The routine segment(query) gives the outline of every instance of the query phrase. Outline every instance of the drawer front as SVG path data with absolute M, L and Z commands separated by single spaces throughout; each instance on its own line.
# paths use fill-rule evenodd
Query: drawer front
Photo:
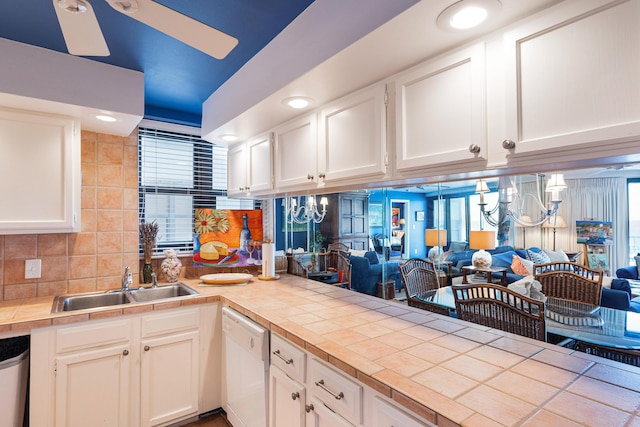
M 271 364 L 278 367 L 286 373 L 290 377 L 301 382 L 305 382 L 306 372 L 306 353 L 300 348 L 274 333 L 271 333 Z
M 142 338 L 196 329 L 199 327 L 199 308 L 181 309 L 174 311 L 162 311 L 158 314 L 144 316 L 141 320 L 141 334 Z
M 309 379 L 308 386 L 310 393 L 318 398 L 328 407 L 346 419 L 356 424 L 362 424 L 362 411 L 363 389 L 362 385 L 355 380 L 351 379 L 329 365 L 326 364 L 317 359 L 312 358 L 309 364 Z
M 130 319 L 119 319 L 96 323 L 90 323 L 79 326 L 61 327 L 56 330 L 56 353 L 60 353 L 98 346 L 129 342 L 131 338 L 132 328 Z

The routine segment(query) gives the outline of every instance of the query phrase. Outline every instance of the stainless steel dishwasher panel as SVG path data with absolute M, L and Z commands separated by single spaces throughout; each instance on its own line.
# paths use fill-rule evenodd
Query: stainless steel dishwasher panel
M 268 399 L 269 338 L 269 331 L 236 311 L 227 307 L 222 308 L 222 324 L 224 336 L 225 352 L 225 373 L 226 395 L 224 407 L 230 422 L 236 427 L 267 427 Z

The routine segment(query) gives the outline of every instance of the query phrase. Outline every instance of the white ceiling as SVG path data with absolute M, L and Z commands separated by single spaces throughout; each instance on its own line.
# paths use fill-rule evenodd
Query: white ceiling
M 315 102 L 309 109 L 313 108 L 379 81 L 448 50 L 494 31 L 534 13 L 560 2 L 560 0 L 502 0 L 501 14 L 480 27 L 469 32 L 445 32 L 437 27 L 436 19 L 443 10 L 456 1 L 450 0 L 422 0 L 396 17 L 343 50 L 320 65 L 269 95 L 255 100 L 249 109 L 238 108 L 232 99 L 220 99 L 221 94 L 234 92 L 221 90 L 212 95 L 207 102 L 225 105 L 232 110 L 237 109 L 234 118 L 222 123 L 206 114 L 207 108 L 204 109 L 202 133 L 206 139 L 219 144 L 227 144 L 218 137 L 224 134 L 234 134 L 245 140 L 301 114 L 299 110 L 292 110 L 281 103 L 284 98 L 303 95 L 312 98 Z M 224 85 L 222 89 L 240 88 L 251 79 L 264 79 L 265 70 L 259 67 L 251 67 L 252 62 L 262 63 L 273 54 L 272 50 L 274 43 L 272 42 Z M 278 37 L 295 37 L 286 28 Z

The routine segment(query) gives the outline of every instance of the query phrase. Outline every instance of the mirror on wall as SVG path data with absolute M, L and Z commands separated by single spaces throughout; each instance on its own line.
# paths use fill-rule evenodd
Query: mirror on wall
M 325 215 L 302 223 L 287 220 L 287 211 L 291 211 L 291 199 L 276 199 L 276 242 L 278 249 L 300 248 L 305 251 L 317 251 L 335 241 L 343 242 L 355 251 L 372 250 L 379 254 L 382 262 L 428 257 L 431 249 L 449 250 L 452 244 L 469 245 L 471 235 L 480 230 L 493 239 L 489 247 L 510 246 L 516 248 L 539 247 L 576 254 L 585 250 L 576 238 L 576 221 L 593 220 L 611 222 L 615 236 L 608 251 L 609 263 L 613 266 L 629 265 L 633 255 L 640 252 L 640 205 L 632 210 L 629 204 L 640 198 L 640 165 L 633 164 L 578 170 L 560 171 L 556 174 L 529 174 L 427 184 L 398 186 L 330 194 L 316 194 L 314 205 L 321 216 L 323 208 L 319 201 L 326 196 Z M 299 207 L 302 202 L 308 206 L 308 196 L 301 196 L 296 202 Z M 440 230 L 436 234 L 428 230 Z

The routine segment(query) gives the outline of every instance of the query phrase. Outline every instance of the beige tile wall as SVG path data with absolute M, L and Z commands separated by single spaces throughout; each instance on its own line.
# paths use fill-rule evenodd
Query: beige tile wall
M 69 292 L 73 293 L 121 287 L 121 277 L 125 266 L 129 265 L 134 275 L 134 283 L 138 282 L 139 258 L 137 253 L 138 239 L 137 199 L 138 195 L 138 151 L 136 130 L 132 135 L 125 137 L 82 131 L 82 232 L 65 234 L 15 235 L 0 236 L 0 300 L 11 300 L 29 297 L 48 296 Z M 25 279 L 25 259 L 38 258 L 42 260 L 42 277 L 38 279 Z

